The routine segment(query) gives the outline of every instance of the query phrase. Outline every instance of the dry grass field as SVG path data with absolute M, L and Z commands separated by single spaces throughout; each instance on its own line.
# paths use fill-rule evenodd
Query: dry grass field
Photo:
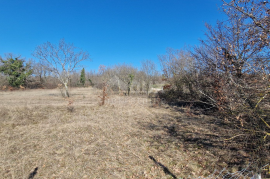
M 160 107 L 152 107 L 148 98 L 136 96 L 130 97 L 114 95 L 110 95 L 107 103 L 103 106 L 99 106 L 101 91 L 92 88 L 71 89 L 71 98 L 73 102 L 70 106 L 67 101 L 62 98 L 59 90 L 46 90 L 42 89 L 6 92 L 2 91 L 0 93 L 0 178 L 10 178 L 15 179 L 36 178 L 40 179 L 47 178 L 77 178 L 159 178 L 177 178 L 191 176 L 196 177 L 209 175 L 216 169 L 221 169 L 228 166 L 229 161 L 236 163 L 249 155 L 243 151 L 223 149 L 224 139 L 229 137 L 229 129 L 220 126 L 218 120 L 197 113 L 189 114 L 187 109 L 179 107 L 171 107 L 164 105 Z

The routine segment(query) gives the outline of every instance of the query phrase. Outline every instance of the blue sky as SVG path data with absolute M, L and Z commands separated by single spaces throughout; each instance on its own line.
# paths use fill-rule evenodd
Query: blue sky
M 205 22 L 212 24 L 227 17 L 217 8 L 222 4 L 220 0 L 0 0 L 0 56 L 4 56 L 5 53 L 12 53 L 27 58 L 25 59 L 33 58 L 31 54 L 37 46 L 48 41 L 54 43 L 58 43 L 60 39 L 65 38 L 66 42 L 71 43 L 80 48 L 89 52 L 91 56 L 92 62 L 88 62 L 84 64 L 88 70 L 97 70 L 100 64 L 108 66 L 121 63 L 132 64 L 138 68 L 141 60 L 149 59 L 159 63 L 157 56 L 166 53 L 166 47 L 178 49 L 182 48 L 186 45 L 195 45 L 199 43 L 198 39 L 203 38 L 206 30 L 204 26 Z

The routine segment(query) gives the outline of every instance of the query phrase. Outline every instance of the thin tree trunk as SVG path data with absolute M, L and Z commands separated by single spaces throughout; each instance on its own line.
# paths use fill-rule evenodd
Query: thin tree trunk
M 69 97 L 69 95 L 67 83 L 64 83 L 65 87 L 65 97 Z

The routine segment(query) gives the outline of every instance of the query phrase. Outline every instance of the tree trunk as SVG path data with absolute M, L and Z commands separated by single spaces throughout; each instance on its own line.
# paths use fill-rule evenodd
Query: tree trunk
M 119 91 L 119 95 L 121 93 L 121 89 L 119 79 L 117 79 L 118 87 Z
M 148 82 L 146 85 L 147 97 L 149 93 L 149 91 L 150 86 Z
M 130 94 L 130 85 L 128 88 L 128 97 Z
M 69 97 L 69 95 L 67 83 L 64 83 L 65 87 L 65 97 Z

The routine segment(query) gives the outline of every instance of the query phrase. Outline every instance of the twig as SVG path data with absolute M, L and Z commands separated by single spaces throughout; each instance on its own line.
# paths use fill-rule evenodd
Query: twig
M 241 134 L 234 136 L 228 139 L 224 139 L 226 140 L 230 140 L 235 138 L 239 136 L 246 135 L 244 134 Z

